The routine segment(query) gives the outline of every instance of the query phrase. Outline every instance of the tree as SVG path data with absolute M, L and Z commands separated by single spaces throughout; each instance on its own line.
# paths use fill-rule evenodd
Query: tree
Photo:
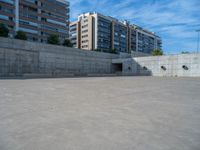
M 63 43 L 63 46 L 69 47 L 73 47 L 73 45 L 69 39 L 65 39 Z
M 59 45 L 60 44 L 59 37 L 58 35 L 50 35 L 47 40 L 47 43 L 55 45 Z
M 0 36 L 3 37 L 8 37 L 9 29 L 2 23 L 0 23 Z
M 110 53 L 116 54 L 117 52 L 116 48 L 112 49 L 111 49 Z
M 27 36 L 25 32 L 21 31 L 17 31 L 17 34 L 15 35 L 15 39 L 26 40 L 27 40 Z
M 190 54 L 190 52 L 186 51 L 182 51 L 181 54 Z
M 153 56 L 162 56 L 163 55 L 163 51 L 160 49 L 155 49 L 152 53 Z

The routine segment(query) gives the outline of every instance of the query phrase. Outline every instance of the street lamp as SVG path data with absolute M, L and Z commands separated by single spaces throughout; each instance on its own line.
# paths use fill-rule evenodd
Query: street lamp
M 200 34 L 200 29 L 196 30 L 196 31 L 198 34 L 197 47 L 197 54 L 199 51 L 199 46 Z

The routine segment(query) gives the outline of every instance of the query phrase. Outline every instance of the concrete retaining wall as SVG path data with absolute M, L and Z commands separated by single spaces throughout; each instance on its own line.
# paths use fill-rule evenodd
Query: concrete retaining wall
M 170 76 L 189 77 L 200 77 L 200 54 L 181 54 L 179 55 L 173 55 L 156 57 L 150 56 L 152 57 L 141 57 L 121 60 L 117 59 L 114 61 L 121 61 L 123 64 L 123 74 L 126 75 L 142 75 L 161 76 Z
M 4 38 L 0 38 L 0 76 L 2 77 L 25 76 L 32 75 L 34 76 L 39 75 L 50 76 L 75 76 L 73 75 L 81 76 L 91 74 L 111 74 L 113 70 L 112 69 L 111 59 L 118 58 L 118 55 L 97 52 L 87 51 L 72 48 L 36 43 L 18 40 Z
M 23 77 L 23 76 L 30 77 L 49 77 L 82 76 L 92 76 L 107 75 L 115 73 L 121 75 L 119 71 L 119 66 L 116 65 L 122 64 L 122 75 L 138 75 L 161 76 L 179 76 L 196 77 L 200 77 L 200 54 L 187 54 L 166 56 L 154 57 L 143 57 L 131 58 L 131 55 L 125 54 L 117 55 L 105 53 L 82 50 L 77 49 L 38 43 L 24 41 L 5 38 L 0 38 L 0 77 L 14 77 L 18 76 Z

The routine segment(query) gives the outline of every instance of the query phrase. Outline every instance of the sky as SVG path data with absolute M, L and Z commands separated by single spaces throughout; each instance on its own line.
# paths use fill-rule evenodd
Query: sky
M 114 17 L 120 20 L 127 20 L 134 24 L 138 25 L 155 33 L 162 38 L 162 48 L 165 54 L 174 54 L 179 53 L 183 51 L 194 52 L 197 50 L 197 39 L 198 35 L 196 31 L 198 29 L 200 29 L 200 0 L 69 0 L 71 5 L 71 22 L 77 19 L 78 15 L 84 12 L 98 12 L 110 16 Z

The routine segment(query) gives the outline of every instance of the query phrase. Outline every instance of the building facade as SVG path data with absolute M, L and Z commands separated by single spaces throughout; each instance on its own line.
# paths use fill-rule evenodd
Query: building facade
M 79 25 L 78 31 L 77 29 L 76 32 L 77 35 L 79 30 L 79 40 L 78 40 L 80 44 L 77 43 L 75 47 L 76 47 L 87 50 L 96 50 L 104 52 L 109 52 L 114 46 L 111 44 L 113 43 L 112 38 L 112 34 L 113 18 L 105 16 L 101 14 L 97 13 L 86 13 L 79 15 L 78 20 L 76 23 L 76 25 L 78 21 Z M 70 26 L 70 31 L 73 31 L 74 25 L 74 23 L 71 23 Z M 73 44 L 73 38 L 70 34 Z
M 128 26 L 121 22 L 117 21 L 113 21 L 113 27 L 112 29 L 114 33 L 113 34 L 113 39 L 112 43 L 113 45 L 112 49 L 114 49 L 118 52 L 125 52 L 123 53 L 129 52 L 128 45 Z
M 95 30 L 95 35 L 94 33 L 95 39 L 95 49 L 97 49 L 105 52 L 109 52 L 112 48 L 112 19 L 108 17 L 104 16 L 100 14 L 95 14 L 95 26 L 94 24 Z
M 94 17 L 96 16 L 88 14 L 83 14 L 78 17 L 78 21 L 80 24 L 80 29 L 79 27 L 80 35 L 80 40 L 79 38 L 80 44 L 80 48 L 90 50 L 94 49 L 94 44 L 95 46 L 94 39 L 95 39 L 94 36 Z
M 147 53 L 151 54 L 154 49 L 161 49 L 162 45 L 162 41 L 160 37 L 156 35 L 152 32 L 146 30 L 136 25 L 129 25 L 129 48 L 131 51 Z
M 15 35 L 18 30 L 26 32 L 29 41 L 43 42 L 46 43 L 49 35 L 55 34 L 59 36 L 61 42 L 65 40 L 63 39 L 69 38 L 69 2 L 65 0 L 0 0 L 0 22 L 6 24 L 8 27 L 10 32 L 9 33 L 12 38 Z
M 80 36 L 79 38 L 80 34 L 80 30 L 78 29 L 80 29 L 80 25 L 79 21 L 75 21 L 77 22 L 71 22 L 70 25 L 69 34 L 71 43 L 72 43 L 74 48 L 79 48 L 80 46 Z
M 118 53 L 120 52 L 129 53 L 132 51 L 136 51 L 150 54 L 155 49 L 161 48 L 161 38 L 156 35 L 155 34 L 140 27 L 135 25 L 131 25 L 130 23 L 126 22 L 122 22 L 116 19 L 109 16 L 105 16 L 101 14 L 97 13 L 86 13 L 79 15 L 78 20 L 77 22 L 76 20 L 76 30 L 74 30 L 74 23 L 70 23 L 70 31 L 72 31 L 73 35 L 78 35 L 80 36 L 76 36 L 76 42 L 74 42 L 74 36 L 70 35 L 71 40 L 74 44 L 74 47 L 87 50 L 96 50 L 104 52 L 114 52 Z

